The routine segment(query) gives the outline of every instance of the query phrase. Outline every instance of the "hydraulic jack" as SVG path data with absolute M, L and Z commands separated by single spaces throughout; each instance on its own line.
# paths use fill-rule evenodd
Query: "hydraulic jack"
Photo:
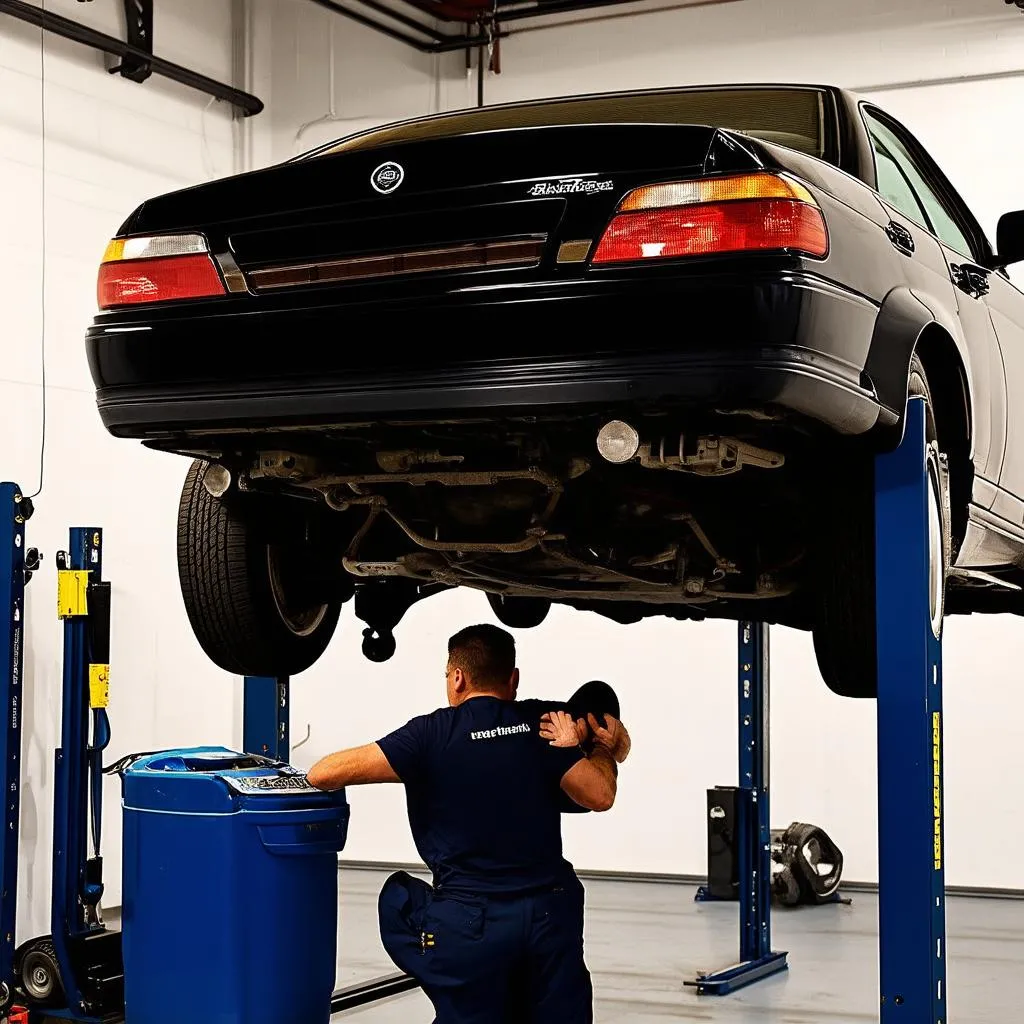
M 102 531 L 97 528 L 72 528 L 68 552 L 58 553 L 58 613 L 64 624 L 61 746 L 55 751 L 53 863 L 50 934 L 32 939 L 14 950 L 18 849 L 18 803 L 21 755 L 20 725 L 22 640 L 24 623 L 23 585 L 39 561 L 32 549 L 24 558 L 25 501 L 14 484 L 1 484 L 0 500 L 3 510 L 0 570 L 6 591 L 0 597 L 10 611 L 5 634 L 8 670 L 3 679 L 10 714 L 4 748 L 5 836 L 0 871 L 3 881 L 3 942 L 0 946 L 0 1010 L 18 1003 L 26 1005 L 34 1016 L 100 1024 L 124 1019 L 120 932 L 106 928 L 100 909 L 103 887 L 100 847 L 102 820 L 102 757 L 111 737 L 107 712 L 110 623 L 110 584 L 102 580 Z

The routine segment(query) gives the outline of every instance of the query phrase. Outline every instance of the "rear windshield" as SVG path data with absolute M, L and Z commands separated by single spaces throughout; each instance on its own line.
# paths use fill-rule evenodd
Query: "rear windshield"
M 377 148 L 398 143 L 492 131 L 556 125 L 611 123 L 699 124 L 731 129 L 824 159 L 826 148 L 823 90 L 811 88 L 734 87 L 640 92 L 556 99 L 458 111 L 380 127 L 342 140 L 307 154 L 305 158 Z

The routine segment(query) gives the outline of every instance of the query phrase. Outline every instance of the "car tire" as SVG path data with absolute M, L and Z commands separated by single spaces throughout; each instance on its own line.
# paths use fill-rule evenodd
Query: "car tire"
M 814 648 L 820 672 L 828 688 L 842 697 L 869 698 L 877 697 L 877 653 L 875 611 L 874 461 L 867 458 L 858 460 L 826 484 L 816 570 L 816 617 L 813 629 Z M 948 570 L 952 563 L 949 489 L 937 437 L 934 406 L 923 365 L 915 353 L 909 371 L 909 397 L 924 397 L 929 480 L 930 588 L 932 627 L 937 636 L 941 634 Z
M 335 631 L 345 593 L 324 583 L 323 566 L 326 552 L 287 535 L 287 515 L 282 513 L 281 503 L 232 491 L 220 499 L 209 493 L 203 482 L 208 464 L 196 460 L 187 474 L 179 507 L 177 548 L 180 585 L 187 614 L 197 641 L 210 659 L 221 668 L 236 675 L 291 676 L 306 670 L 322 655 Z
M 543 598 L 519 597 L 511 597 L 499 594 L 487 593 L 487 599 L 496 618 L 506 627 L 519 629 L 534 628 L 545 620 L 551 608 L 551 601 Z

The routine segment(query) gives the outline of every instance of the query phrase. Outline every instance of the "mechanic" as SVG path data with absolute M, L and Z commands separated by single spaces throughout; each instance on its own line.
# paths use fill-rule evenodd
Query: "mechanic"
M 494 625 L 466 627 L 449 640 L 446 679 L 449 706 L 416 719 L 377 742 L 329 755 L 313 765 L 307 776 L 311 784 L 326 791 L 366 783 L 405 783 L 410 824 L 419 854 L 433 872 L 433 887 L 400 871 L 386 881 L 379 904 L 382 939 L 395 964 L 418 980 L 435 1007 L 436 1024 L 497 1024 L 516 1012 L 535 1024 L 592 1024 L 592 986 L 583 955 L 583 887 L 562 854 L 560 818 L 563 793 L 583 809 L 601 811 L 611 808 L 617 792 L 617 761 L 629 751 L 629 737 L 615 717 L 576 719 L 555 702 L 516 699 L 519 681 L 513 636 Z M 592 698 L 601 697 L 603 684 L 588 684 Z

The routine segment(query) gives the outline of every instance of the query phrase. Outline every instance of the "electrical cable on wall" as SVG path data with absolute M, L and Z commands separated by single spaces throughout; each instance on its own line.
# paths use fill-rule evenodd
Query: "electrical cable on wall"
M 28 497 L 35 498 L 42 492 L 44 483 L 47 424 L 46 326 L 46 274 L 47 254 L 46 250 L 47 230 L 46 181 L 46 92 L 45 29 L 40 28 L 40 129 L 41 151 L 41 204 L 40 301 L 41 307 L 40 330 L 41 433 L 40 442 L 38 486 Z M 45 0 L 40 6 L 45 14 Z

